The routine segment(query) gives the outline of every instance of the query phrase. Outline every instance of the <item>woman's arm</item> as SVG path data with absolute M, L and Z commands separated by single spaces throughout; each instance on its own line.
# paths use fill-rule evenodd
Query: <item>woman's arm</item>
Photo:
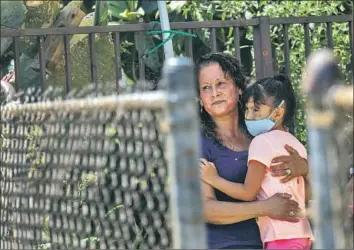
M 307 160 L 301 157 L 297 151 L 289 145 L 285 145 L 285 149 L 291 154 L 288 156 L 283 156 L 275 157 L 272 161 L 272 163 L 278 163 L 280 164 L 270 166 L 270 169 L 272 176 L 285 177 L 280 181 L 284 183 L 289 181 L 294 178 L 297 177 L 303 176 L 303 177 L 307 176 L 309 171 L 308 166 Z
M 202 182 L 202 189 L 204 197 L 204 213 L 206 222 L 213 224 L 231 224 L 257 217 L 264 216 L 268 216 L 280 220 L 285 220 L 291 222 L 297 222 L 300 220 L 290 216 L 291 212 L 297 213 L 299 211 L 298 204 L 294 201 L 290 199 L 292 195 L 286 194 L 277 194 L 266 200 L 262 201 L 244 202 L 240 203 L 232 202 L 224 202 L 216 200 L 214 190 L 209 184 Z
M 312 195 L 311 194 L 311 190 L 310 181 L 308 175 L 308 163 L 306 159 L 302 158 L 296 150 L 289 145 L 285 145 L 285 149 L 291 154 L 288 156 L 280 156 L 273 159 L 271 163 L 281 163 L 270 167 L 272 176 L 284 176 L 284 178 L 280 181 L 284 183 L 289 181 L 294 178 L 302 176 L 305 182 L 305 197 L 306 201 L 310 200 Z
M 201 159 L 202 164 L 201 167 L 201 176 L 204 181 L 209 184 L 213 187 L 233 198 L 242 200 L 247 201 L 251 201 L 255 200 L 266 172 L 263 164 L 257 161 L 250 161 L 245 181 L 244 183 L 239 183 L 231 182 L 219 176 L 216 169 L 215 165 L 211 162 L 209 162 L 205 159 Z

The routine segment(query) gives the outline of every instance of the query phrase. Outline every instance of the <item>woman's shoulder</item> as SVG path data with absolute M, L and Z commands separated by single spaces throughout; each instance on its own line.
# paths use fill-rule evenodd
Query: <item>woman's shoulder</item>
M 203 146 L 214 146 L 216 143 L 214 139 L 210 136 L 206 134 L 203 130 L 200 130 L 200 140 Z
M 210 161 L 212 157 L 215 153 L 219 151 L 219 147 L 215 139 L 208 135 L 202 130 L 200 132 L 200 145 L 202 157 L 207 159 Z

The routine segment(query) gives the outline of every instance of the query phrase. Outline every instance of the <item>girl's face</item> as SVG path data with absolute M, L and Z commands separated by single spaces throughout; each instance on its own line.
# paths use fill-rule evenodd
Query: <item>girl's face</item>
M 214 118 L 226 115 L 236 111 L 240 93 L 239 90 L 233 81 L 232 78 L 225 74 L 219 64 L 215 63 L 206 66 L 201 69 L 199 75 L 199 86 L 201 103 L 206 111 Z
M 273 106 L 273 102 L 272 98 L 266 98 L 265 102 L 263 103 L 254 103 L 253 97 L 250 97 L 245 106 L 245 119 L 248 120 L 260 120 L 266 118 L 271 115 L 270 119 L 274 121 L 280 122 L 284 114 L 284 110 L 282 107 L 278 108 L 274 108 Z

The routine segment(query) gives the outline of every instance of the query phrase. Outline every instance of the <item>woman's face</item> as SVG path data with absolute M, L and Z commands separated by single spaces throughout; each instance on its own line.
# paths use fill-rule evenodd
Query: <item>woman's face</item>
M 215 63 L 203 67 L 200 71 L 199 76 L 199 80 L 200 98 L 205 110 L 214 118 L 224 116 L 236 111 L 239 98 L 239 90 L 233 81 L 231 77 L 225 74 L 219 64 Z

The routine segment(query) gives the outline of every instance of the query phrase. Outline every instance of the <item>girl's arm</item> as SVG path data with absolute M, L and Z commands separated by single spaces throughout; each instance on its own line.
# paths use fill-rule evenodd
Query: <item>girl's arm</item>
M 255 200 L 259 190 L 261 186 L 262 181 L 266 172 L 266 167 L 262 163 L 253 160 L 249 162 L 249 166 L 244 184 L 231 182 L 219 176 L 216 169 L 214 164 L 203 159 L 201 159 L 201 176 L 204 181 L 213 187 L 217 189 L 231 197 L 242 200 L 247 201 L 251 201 Z
M 208 184 L 202 181 L 202 186 L 204 206 L 204 214 L 206 222 L 213 224 L 231 224 L 262 216 L 268 216 L 280 220 L 285 220 L 291 222 L 298 222 L 298 219 L 290 216 L 291 212 L 297 213 L 299 210 L 298 204 L 294 201 L 290 199 L 292 195 L 286 194 L 277 194 L 266 200 L 261 201 L 243 202 L 242 203 L 218 201 L 215 196 L 214 189 Z

